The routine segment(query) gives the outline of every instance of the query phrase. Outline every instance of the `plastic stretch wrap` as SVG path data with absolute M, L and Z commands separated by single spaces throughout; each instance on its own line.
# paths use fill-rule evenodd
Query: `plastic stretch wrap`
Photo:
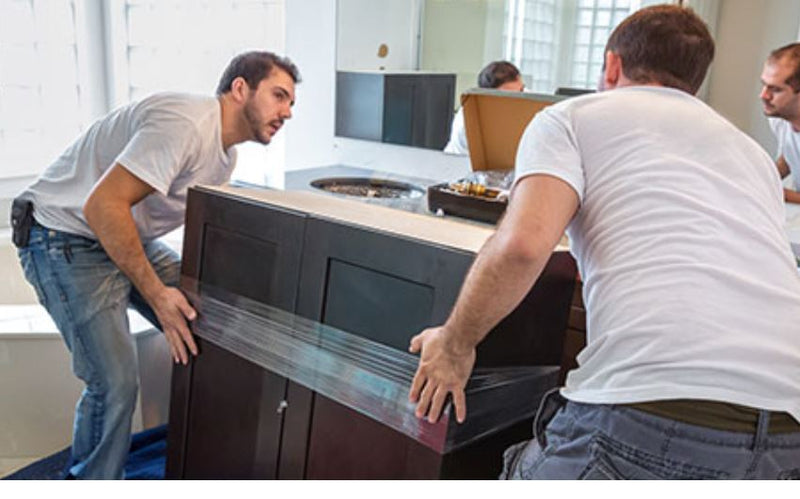
M 414 417 L 414 405 L 408 399 L 408 391 L 417 366 L 416 356 L 246 298 L 184 278 L 183 289 L 200 314 L 192 326 L 195 334 L 265 369 L 291 380 L 408 436 L 443 455 L 531 416 L 535 413 L 542 394 L 557 384 L 558 366 L 519 367 L 494 369 L 476 369 L 466 388 L 467 418 L 463 424 L 456 423 L 449 402 L 440 420 L 432 424 Z

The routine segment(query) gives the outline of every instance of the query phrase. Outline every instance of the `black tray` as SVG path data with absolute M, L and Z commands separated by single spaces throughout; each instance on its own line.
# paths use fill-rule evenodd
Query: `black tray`
M 499 200 L 479 197 L 452 192 L 448 187 L 448 182 L 429 186 L 427 190 L 428 210 L 434 213 L 441 209 L 447 215 L 453 215 L 483 222 L 496 224 L 506 209 L 507 203 L 506 199 Z

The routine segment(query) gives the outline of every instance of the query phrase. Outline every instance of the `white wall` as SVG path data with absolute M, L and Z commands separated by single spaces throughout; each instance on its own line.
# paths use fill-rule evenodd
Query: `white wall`
M 336 2 L 332 0 L 289 0 L 286 4 L 286 54 L 297 64 L 303 80 L 296 90 L 296 102 L 293 112 L 293 117 L 285 126 L 286 170 L 294 170 L 330 164 L 334 161 L 333 155 L 335 96 L 336 44 Z
M 418 22 L 420 0 L 338 0 L 338 24 L 341 28 L 337 35 L 338 68 L 352 70 L 408 70 L 417 68 L 417 53 L 418 41 L 416 37 Z M 386 57 L 378 57 L 378 50 L 382 43 L 389 47 Z

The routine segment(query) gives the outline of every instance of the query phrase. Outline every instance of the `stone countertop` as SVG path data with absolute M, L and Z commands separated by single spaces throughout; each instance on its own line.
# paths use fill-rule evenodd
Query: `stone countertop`
M 450 215 L 436 215 L 428 210 L 427 187 L 442 182 L 434 180 L 338 164 L 285 172 L 283 190 L 291 192 L 302 192 L 319 194 L 342 200 L 363 203 L 400 210 L 407 213 L 422 215 L 426 218 L 443 220 L 445 227 L 470 226 L 488 234 L 494 231 L 495 225 Z M 311 185 L 312 181 L 319 179 L 333 177 L 358 177 L 408 183 L 418 187 L 423 190 L 424 194 L 416 198 L 403 199 L 359 197 L 333 193 L 316 188 Z M 272 189 L 268 187 L 249 184 L 241 182 L 233 182 L 229 185 L 235 189 L 242 188 L 249 190 Z M 565 235 L 554 250 L 556 251 L 568 251 L 568 242 Z M 481 235 L 478 239 L 483 239 L 487 235 Z M 469 248 L 475 251 L 479 248 Z

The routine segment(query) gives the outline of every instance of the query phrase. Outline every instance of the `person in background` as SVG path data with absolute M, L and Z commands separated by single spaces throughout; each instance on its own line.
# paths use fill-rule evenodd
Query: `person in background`
M 74 374 L 86 384 L 75 411 L 71 466 L 67 477 L 86 479 L 122 479 L 131 436 L 131 425 L 139 383 L 135 346 L 126 315 L 129 306 L 139 311 L 165 334 L 174 361 L 185 364 L 198 351 L 187 323 L 197 314 L 177 286 L 179 275 L 179 256 L 156 239 L 183 224 L 188 187 L 198 184 L 220 185 L 228 181 L 235 164 L 235 144 L 252 140 L 266 145 L 290 117 L 300 73 L 291 61 L 270 52 L 248 52 L 235 57 L 221 76 L 216 97 L 173 93 L 158 93 L 114 111 L 93 124 L 14 201 L 12 212 L 13 237 L 25 275 L 55 322 L 71 354 Z
M 800 152 L 800 43 L 792 43 L 771 52 L 766 61 L 761 75 L 762 89 L 760 95 L 770 127 L 778 142 L 776 165 L 782 178 L 792 173 L 793 189 L 784 188 L 784 198 L 786 202 L 800 203 Z
M 529 292 L 566 228 L 582 279 L 587 322 L 587 344 L 562 388 L 546 396 L 536 417 L 533 439 L 507 449 L 502 478 L 587 479 L 799 478 L 800 470 L 800 281 L 783 227 L 784 209 L 780 179 L 770 157 L 759 145 L 695 96 L 714 54 L 714 43 L 703 21 L 688 8 L 662 4 L 634 12 L 613 31 L 606 46 L 599 93 L 564 100 L 538 112 L 523 134 L 516 158 L 516 177 L 505 219 L 477 255 L 452 312 L 444 326 L 427 329 L 411 340 L 410 350 L 421 354 L 409 395 L 418 416 L 435 422 L 450 395 L 458 422 L 467 417 L 464 389 L 475 361 L 475 346 Z
M 524 83 L 517 67 L 506 61 L 494 61 L 483 68 L 478 77 L 478 87 L 483 88 L 489 88 L 501 90 L 520 92 L 524 90 Z M 460 108 L 454 117 L 451 128 L 450 138 L 444 149 L 445 153 L 457 155 L 468 155 L 469 153 L 464 123 L 463 108 Z

